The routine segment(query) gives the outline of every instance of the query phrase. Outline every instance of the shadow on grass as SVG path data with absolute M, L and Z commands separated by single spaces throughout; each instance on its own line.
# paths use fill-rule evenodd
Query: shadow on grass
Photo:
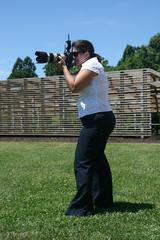
M 136 212 L 148 209 L 153 209 L 154 205 L 153 204 L 145 203 L 139 203 L 123 202 L 115 202 L 113 208 L 110 209 L 110 211 L 123 212 L 131 212 L 136 213 Z
M 148 209 L 153 209 L 154 207 L 154 205 L 153 204 L 145 203 L 139 203 L 123 202 L 115 202 L 112 208 L 106 209 L 101 209 L 100 211 L 100 209 L 95 213 L 102 213 L 102 214 L 106 212 L 110 212 L 110 213 L 115 212 L 126 213 L 124 212 L 132 213 L 136 213 L 140 211 L 146 210 L 146 209 L 150 210 Z

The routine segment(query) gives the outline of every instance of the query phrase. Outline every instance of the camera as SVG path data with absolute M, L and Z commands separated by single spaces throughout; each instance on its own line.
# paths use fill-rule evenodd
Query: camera
M 56 63 L 61 60 L 60 59 L 60 58 L 64 59 L 66 64 L 69 69 L 73 66 L 74 60 L 71 50 L 71 42 L 69 38 L 69 34 L 68 36 L 68 40 L 66 42 L 64 52 L 63 54 L 59 53 L 49 53 L 41 51 L 36 51 L 35 54 L 37 56 L 36 59 L 37 63 Z
M 64 54 L 62 54 L 56 53 L 56 54 L 39 51 L 36 51 L 35 54 L 37 56 L 36 61 L 37 59 L 37 63 L 48 63 L 46 62 L 51 63 L 57 62 L 61 59 L 60 58 L 66 59 L 65 58 Z

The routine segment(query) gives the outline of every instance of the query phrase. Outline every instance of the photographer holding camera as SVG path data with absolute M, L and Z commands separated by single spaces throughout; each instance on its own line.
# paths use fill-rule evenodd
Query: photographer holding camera
M 86 40 L 79 40 L 72 43 L 72 45 L 68 34 L 68 39 L 66 42 L 67 46 L 65 49 L 64 54 L 56 54 L 37 51 L 35 52 L 37 63 L 57 63 L 63 70 L 64 76 L 70 90 L 73 92 L 79 93 L 79 98 L 77 103 L 78 111 L 78 116 L 82 123 L 83 127 L 81 130 L 76 149 L 74 166 L 77 189 L 77 192 L 66 212 L 66 215 L 75 216 L 86 216 L 93 215 L 96 210 L 106 210 L 113 206 L 112 183 L 112 177 L 110 167 L 104 152 L 108 139 L 115 126 L 115 118 L 108 99 L 108 83 L 104 69 L 100 61 L 100 55 L 95 54 L 93 44 Z M 80 69 L 78 73 L 74 75 L 70 73 L 73 63 Z
M 66 212 L 66 215 L 77 216 L 84 216 L 93 215 L 96 209 L 101 210 L 101 209 L 106 210 L 113 206 L 112 185 L 112 179 L 110 167 L 104 152 L 108 138 L 112 131 L 115 125 L 115 118 L 108 99 L 108 84 L 103 66 L 100 62 L 99 56 L 95 54 L 93 44 L 86 40 L 79 40 L 72 43 L 72 54 L 76 66 L 81 69 L 76 75 L 72 75 L 68 69 L 65 60 L 61 57 L 58 64 L 62 67 L 65 79 L 68 85 L 69 89 L 73 92 L 79 93 L 79 98 L 77 103 L 78 111 L 78 115 L 83 125 L 78 141 L 76 149 L 74 166 L 77 189 L 77 192 Z

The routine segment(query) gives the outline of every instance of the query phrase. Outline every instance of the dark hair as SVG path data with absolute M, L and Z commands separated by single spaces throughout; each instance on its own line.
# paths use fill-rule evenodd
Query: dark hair
M 101 57 L 97 54 L 94 52 L 94 47 L 92 43 L 87 40 L 76 40 L 78 41 L 74 41 L 72 44 L 72 48 L 74 47 L 79 51 L 83 53 L 87 51 L 89 52 L 91 59 L 92 57 L 96 57 L 99 59 L 97 60 L 101 62 Z

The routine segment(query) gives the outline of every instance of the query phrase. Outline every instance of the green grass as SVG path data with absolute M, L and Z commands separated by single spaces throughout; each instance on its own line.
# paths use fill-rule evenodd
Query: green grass
M 66 209 L 75 192 L 75 183 L 73 169 L 73 161 L 74 157 L 75 143 L 39 142 L 0 142 L 0 240 L 61 240 L 147 240 L 156 240 L 160 239 L 160 173 L 160 145 L 152 144 L 109 144 L 107 150 L 108 159 L 112 168 L 115 206 L 110 212 L 100 213 L 90 217 L 68 217 L 64 215 Z

